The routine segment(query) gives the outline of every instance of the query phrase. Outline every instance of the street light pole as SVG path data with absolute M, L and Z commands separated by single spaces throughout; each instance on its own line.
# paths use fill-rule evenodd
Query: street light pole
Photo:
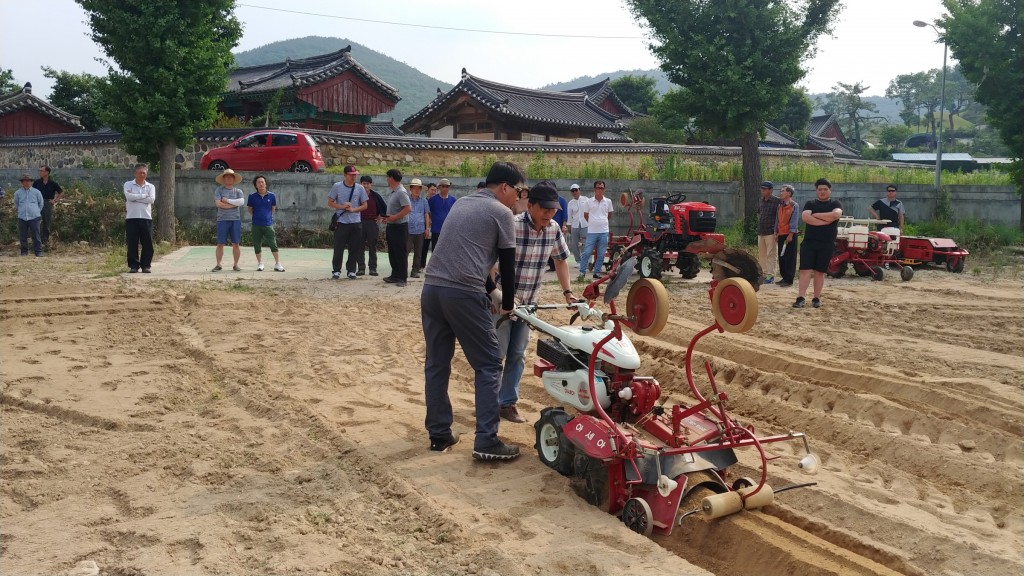
M 943 119 L 945 99 L 944 101 L 946 78 L 946 73 L 948 44 L 944 35 L 933 25 L 916 19 L 913 24 L 918 27 L 931 27 L 943 40 L 944 46 L 940 100 L 938 135 L 936 146 L 935 188 L 937 193 L 941 190 L 941 176 Z

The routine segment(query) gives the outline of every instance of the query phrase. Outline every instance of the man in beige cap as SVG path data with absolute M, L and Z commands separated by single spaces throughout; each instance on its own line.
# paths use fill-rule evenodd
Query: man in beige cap
M 450 195 L 451 185 L 450 179 L 442 178 L 438 184 L 438 194 L 432 197 L 428 198 L 428 204 L 431 216 L 429 249 L 432 251 L 436 249 L 442 226 L 447 216 L 455 202 L 456 198 Z M 422 263 L 425 268 L 427 259 L 427 246 L 425 245 L 422 259 Z
M 425 242 L 429 243 L 430 233 L 430 214 L 427 199 L 422 196 L 423 185 L 419 178 L 413 178 L 409 183 L 410 201 L 411 209 L 408 216 L 408 228 L 409 242 L 408 247 L 413 255 L 410 277 L 419 279 L 421 270 L 424 266 L 423 261 L 424 252 L 423 247 Z
M 240 271 L 239 262 L 241 252 L 240 248 L 241 234 L 241 214 L 240 207 L 244 205 L 246 200 L 243 191 L 235 187 L 238 178 L 236 173 L 230 169 L 226 169 L 216 177 L 216 181 L 219 185 L 214 194 L 217 211 L 217 243 L 215 253 L 216 263 L 212 271 L 217 272 L 222 270 L 221 263 L 225 245 L 230 238 L 233 254 L 233 271 Z

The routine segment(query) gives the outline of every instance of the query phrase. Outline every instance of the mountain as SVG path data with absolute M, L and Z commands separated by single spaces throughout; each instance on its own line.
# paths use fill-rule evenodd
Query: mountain
M 582 76 L 566 82 L 549 84 L 541 88 L 545 90 L 559 91 L 595 83 L 606 78 L 613 80 L 628 75 L 653 77 L 656 81 L 655 90 L 661 95 L 676 86 L 668 80 L 663 71 L 656 69 L 638 70 L 623 70 L 590 76 Z M 878 107 L 878 115 L 884 117 L 891 123 L 900 123 L 899 113 L 902 108 L 901 103 L 897 100 L 887 98 L 883 96 L 868 96 L 863 99 L 874 104 Z M 813 103 L 818 96 L 824 97 L 825 94 L 808 94 Z M 820 109 L 816 108 L 813 113 L 816 115 L 824 112 Z
M 347 39 L 310 36 L 276 42 L 235 54 L 235 63 L 240 67 L 266 64 L 283 61 L 288 58 L 296 59 L 334 52 L 351 44 L 353 57 L 369 71 L 399 91 L 401 98 L 393 111 L 379 116 L 375 120 L 393 120 L 399 127 L 405 119 L 421 109 L 435 98 L 437 88 L 447 91 L 453 86 L 429 76 L 406 64 Z

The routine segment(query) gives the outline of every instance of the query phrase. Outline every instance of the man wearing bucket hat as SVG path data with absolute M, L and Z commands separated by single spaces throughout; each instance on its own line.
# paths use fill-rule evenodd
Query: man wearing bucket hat
M 241 218 L 240 207 L 244 205 L 246 201 L 245 194 L 239 189 L 234 187 L 238 179 L 237 175 L 232 169 L 226 169 L 216 177 L 216 181 L 219 185 L 214 194 L 217 216 L 216 231 L 217 243 L 215 252 L 216 262 L 213 272 L 218 272 L 222 270 L 221 262 L 225 245 L 229 239 L 232 245 L 233 263 L 233 271 L 240 271 L 239 262 L 241 252 L 240 248 L 241 234 Z
M 20 177 L 21 188 L 16 191 L 14 197 L 14 205 L 18 220 L 18 227 L 21 256 L 28 256 L 28 237 L 31 233 L 33 251 L 36 257 L 42 257 L 42 244 L 40 236 L 40 224 L 44 202 L 42 194 L 38 189 L 32 187 L 33 179 L 28 173 L 23 173 Z
M 420 178 L 413 178 L 409 183 L 410 201 L 410 211 L 408 217 L 408 235 L 409 241 L 408 248 L 413 254 L 410 278 L 419 278 L 421 269 L 425 266 L 423 262 L 423 249 L 424 243 L 430 243 L 430 215 L 427 200 L 421 196 L 423 186 Z

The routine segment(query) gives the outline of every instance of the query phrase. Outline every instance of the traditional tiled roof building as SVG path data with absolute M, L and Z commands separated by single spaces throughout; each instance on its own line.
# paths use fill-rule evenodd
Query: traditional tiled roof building
M 619 98 L 610 84 L 610 78 L 605 78 L 604 80 L 587 86 L 567 89 L 566 92 L 575 93 L 585 93 L 592 102 L 606 111 L 619 117 L 623 122 L 628 124 L 628 120 L 638 116 L 639 115 L 631 109 Z
M 35 136 L 79 132 L 84 130 L 79 117 L 66 112 L 33 95 L 31 83 L 26 83 L 22 89 L 15 92 L 0 96 L 0 137 L 21 136 Z
M 264 113 L 266 105 L 281 91 L 281 101 L 278 109 L 280 122 L 304 128 L 361 133 L 367 133 L 367 126 L 373 116 L 391 111 L 400 99 L 398 91 L 360 65 L 351 55 L 351 45 L 336 52 L 312 57 L 262 65 L 239 68 L 231 73 L 226 93 L 221 96 L 220 110 L 228 116 L 247 120 Z
M 405 120 L 400 130 L 408 134 L 416 133 L 438 138 L 568 142 L 629 141 L 622 135 L 625 128 L 618 115 L 608 111 L 594 103 L 585 92 L 557 92 L 529 89 L 502 84 L 473 76 L 463 69 L 461 81 L 448 92 L 438 91 L 436 98 L 428 105 Z

